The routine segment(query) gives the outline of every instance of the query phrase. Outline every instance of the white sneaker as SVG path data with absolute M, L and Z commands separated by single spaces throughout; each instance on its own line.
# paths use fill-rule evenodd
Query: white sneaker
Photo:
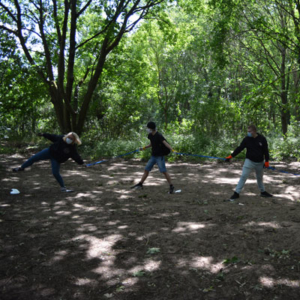
M 70 193 L 70 192 L 74 192 L 74 190 L 68 189 L 66 187 L 62 187 L 61 190 L 61 192 Z

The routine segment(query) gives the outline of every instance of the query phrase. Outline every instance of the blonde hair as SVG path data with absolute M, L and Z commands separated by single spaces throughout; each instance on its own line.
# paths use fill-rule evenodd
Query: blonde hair
M 76 145 L 81 145 L 82 143 L 78 135 L 74 132 L 69 132 L 69 133 L 65 135 L 63 139 L 64 139 L 65 142 L 67 136 L 71 134 L 75 137 L 75 139 L 74 143 L 78 144 Z

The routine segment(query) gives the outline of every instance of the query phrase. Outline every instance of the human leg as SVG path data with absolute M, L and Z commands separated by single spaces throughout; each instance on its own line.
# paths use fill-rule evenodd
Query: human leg
M 163 172 L 164 175 L 169 184 L 172 185 L 172 182 L 170 176 L 168 172 Z
M 157 164 L 161 173 L 163 173 L 166 179 L 170 186 L 170 188 L 169 192 L 171 195 L 174 191 L 174 187 L 172 183 L 171 178 L 169 174 L 166 169 L 164 156 L 160 157 L 157 157 L 156 162 L 157 160 Z
M 257 163 L 255 167 L 256 176 L 257 182 L 257 184 L 261 192 L 265 192 L 264 184 L 263 183 L 263 168 L 264 164 L 263 162 L 261 163 Z
M 255 169 L 256 172 L 257 184 L 261 192 L 261 196 L 267 198 L 273 197 L 274 196 L 267 192 L 266 193 L 265 188 L 263 182 L 263 168 L 264 164 L 263 162 L 259 164 L 258 164 Z
M 238 195 L 241 192 L 247 179 L 248 178 L 250 173 L 253 168 L 252 163 L 249 159 L 246 159 L 244 164 L 242 174 L 239 181 L 235 191 Z
M 64 182 L 61 176 L 59 170 L 60 172 L 60 163 L 58 162 L 53 158 L 51 158 L 52 173 L 55 178 L 61 187 L 64 188 L 65 186 L 64 187 Z
M 22 164 L 21 168 L 24 169 L 41 160 L 46 160 L 51 159 L 50 150 L 49 148 L 48 148 L 41 151 L 34 155 L 30 158 L 24 163 Z
M 148 176 L 149 174 L 149 171 L 145 170 L 144 169 L 144 174 L 143 174 L 141 179 L 140 182 L 142 185 Z
M 155 158 L 152 155 L 148 162 L 146 166 L 143 174 L 141 179 L 139 183 L 134 185 L 134 186 L 130 187 L 133 189 L 143 188 L 143 184 L 144 182 L 147 178 L 154 165 L 156 162 Z

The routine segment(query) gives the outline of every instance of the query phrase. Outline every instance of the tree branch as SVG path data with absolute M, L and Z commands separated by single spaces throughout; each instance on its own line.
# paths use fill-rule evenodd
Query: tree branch
M 78 12 L 76 16 L 77 18 L 87 9 L 90 4 L 91 4 L 92 0 L 89 0 L 85 6 Z

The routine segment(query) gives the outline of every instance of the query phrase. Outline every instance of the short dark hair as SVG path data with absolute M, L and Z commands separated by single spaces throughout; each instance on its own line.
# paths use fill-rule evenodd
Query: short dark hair
M 155 123 L 151 121 L 152 122 L 148 122 L 147 127 L 150 129 L 155 130 L 156 128 L 156 124 Z
M 248 129 L 250 129 L 256 132 L 257 132 L 257 129 L 255 125 L 252 124 L 248 126 Z

